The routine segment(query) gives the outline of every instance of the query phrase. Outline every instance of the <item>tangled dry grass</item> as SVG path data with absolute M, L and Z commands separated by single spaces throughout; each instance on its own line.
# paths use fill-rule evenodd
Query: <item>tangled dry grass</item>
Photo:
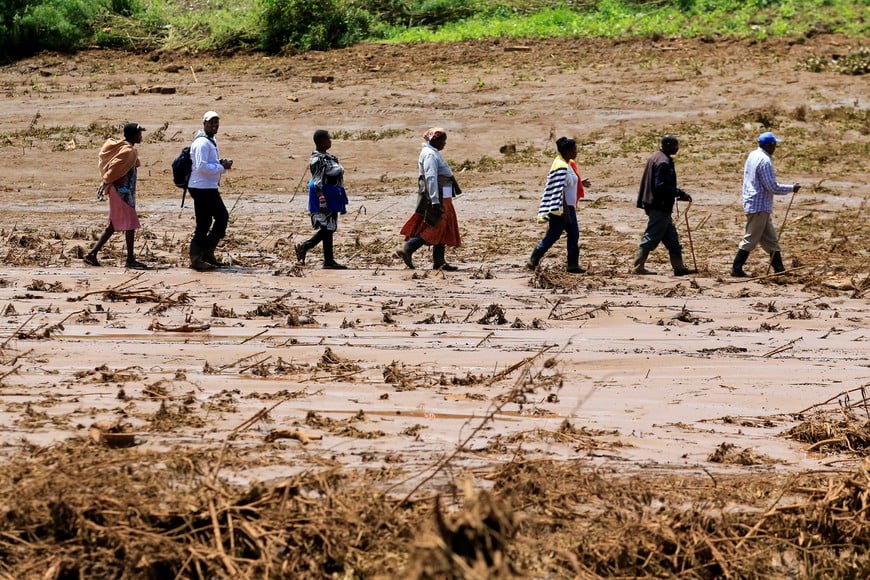
M 236 486 L 220 479 L 220 465 L 242 467 L 244 460 L 229 453 L 176 450 L 157 452 L 108 448 L 83 438 L 48 448 L 34 448 L 7 465 L 0 476 L 0 573 L 3 577 L 226 578 L 351 577 L 478 578 L 522 576 L 547 577 L 571 573 L 577 577 L 609 576 L 756 577 L 857 577 L 870 563 L 870 463 L 846 472 L 767 477 L 629 477 L 593 472 L 575 463 L 517 459 L 481 475 L 481 480 L 460 479 L 446 493 L 405 500 L 383 493 L 383 474 L 365 470 L 326 469 L 299 473 L 269 485 Z
M 818 451 L 828 453 L 843 453 L 863 458 L 870 456 L 870 403 L 867 391 L 870 383 L 843 392 L 825 402 L 806 409 L 797 415 L 802 421 L 786 433 L 787 437 L 805 443 L 810 443 L 809 451 Z

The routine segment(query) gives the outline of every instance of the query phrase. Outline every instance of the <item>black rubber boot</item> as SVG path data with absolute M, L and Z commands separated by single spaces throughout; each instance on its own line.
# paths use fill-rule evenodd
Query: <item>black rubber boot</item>
M 437 245 L 433 246 L 433 270 L 453 271 L 457 271 L 459 268 L 446 262 L 445 255 L 446 248 L 442 243 Z
M 190 244 L 189 254 L 190 262 L 190 268 L 199 271 L 207 271 L 215 269 L 215 265 L 206 262 L 203 258 L 204 249 L 197 243 L 192 240 Z
M 212 265 L 216 268 L 220 268 L 224 266 L 224 263 L 217 258 L 214 253 L 216 246 L 205 249 L 202 253 L 202 260 L 207 263 Z
M 744 250 L 739 249 L 734 259 L 731 271 L 731 277 L 745 278 L 750 276 L 742 270 L 749 256 L 749 252 Z
M 681 253 L 674 252 L 669 254 L 670 261 L 675 275 L 678 276 L 682 276 L 696 274 L 697 270 L 687 268 L 684 263 Z
M 536 269 L 539 265 L 541 260 L 547 251 L 542 250 L 537 247 L 533 251 L 531 255 L 526 264 L 527 268 L 532 270 Z
M 403 260 L 406 266 L 410 269 L 415 269 L 412 259 L 413 253 L 423 246 L 425 242 L 421 237 L 417 236 L 410 239 L 400 249 L 396 250 L 395 255 Z
M 125 263 L 125 267 L 128 269 L 139 270 L 150 270 L 154 268 L 133 258 L 128 258 Z
M 639 247 L 636 253 L 633 265 L 633 273 L 643 275 L 655 275 L 654 271 L 647 270 L 645 267 L 645 263 L 648 258 L 650 252 L 643 248 Z
M 330 231 L 326 231 L 322 239 L 323 251 L 323 269 L 342 270 L 347 269 L 347 266 L 337 263 L 334 258 L 333 237 L 333 233 Z
M 579 265 L 579 247 L 574 249 L 569 249 L 567 257 L 567 263 L 566 272 L 574 274 L 581 274 L 586 272 L 586 269 Z
M 775 273 L 779 273 L 785 271 L 785 267 L 783 263 L 781 253 L 777 251 L 771 254 L 771 264 L 773 269 Z

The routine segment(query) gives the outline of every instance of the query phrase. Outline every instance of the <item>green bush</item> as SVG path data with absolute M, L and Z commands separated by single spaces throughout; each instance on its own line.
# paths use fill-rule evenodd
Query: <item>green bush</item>
M 325 50 L 332 48 L 347 46 L 365 38 L 368 34 L 372 18 L 368 12 L 337 0 L 260 0 L 262 29 L 260 44 L 263 50 L 274 53 L 283 51 L 298 52 L 309 50 Z
M 100 15 L 109 12 L 115 3 L 126 9 L 132 9 L 131 0 L 41 0 L 34 2 L 20 2 L 16 0 L 3 0 L 0 4 L 2 23 L 0 42 L 6 54 L 13 56 L 21 56 L 43 50 L 73 51 L 93 35 L 95 23 Z
M 133 15 L 141 11 L 141 6 L 137 0 L 110 0 L 110 9 L 112 13 L 128 17 Z
M 16 24 L 17 15 L 22 12 L 28 5 L 28 0 L 0 0 L 0 51 L 3 55 L 16 56 L 17 41 Z
M 48 49 L 66 51 L 97 45 L 145 50 L 157 48 L 221 51 L 258 47 L 270 53 L 329 49 L 377 39 L 393 42 L 426 41 L 453 41 L 484 38 L 601 37 L 637 36 L 666 37 L 730 36 L 761 39 L 779 35 L 804 36 L 832 31 L 859 38 L 867 38 L 870 15 L 866 0 L 0 0 L 0 61 Z

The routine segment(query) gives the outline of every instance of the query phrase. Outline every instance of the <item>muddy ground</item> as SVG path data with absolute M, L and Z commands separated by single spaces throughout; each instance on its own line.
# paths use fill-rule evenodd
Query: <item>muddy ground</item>
M 370 46 L 297 56 L 90 53 L 41 56 L 0 68 L 0 237 L 4 268 L 0 277 L 0 456 L 11 465 L 69 446 L 110 462 L 99 445 L 133 444 L 118 457 L 207 457 L 215 478 L 243 486 L 336 469 L 366 474 L 393 498 L 427 497 L 470 479 L 475 488 L 487 488 L 492 474 L 521 459 L 566 461 L 580 471 L 655 478 L 681 476 L 764 478 L 861 468 L 864 453 L 830 427 L 845 417 L 860 427 L 868 378 L 870 120 L 867 79 L 809 65 L 859 50 L 855 39 L 820 36 L 803 41 L 585 41 L 485 42 L 439 46 Z M 232 221 L 219 253 L 232 267 L 206 274 L 187 269 L 184 254 L 193 226 L 192 208 L 181 209 L 168 166 L 211 108 L 221 113 L 220 152 L 236 162 L 221 187 Z M 417 155 L 424 130 L 434 124 L 449 131 L 445 154 L 465 192 L 456 202 L 464 245 L 447 253 L 457 273 L 432 272 L 423 250 L 412 272 L 393 256 L 401 226 L 414 206 Z M 688 264 L 701 272 L 685 279 L 671 276 L 663 247 L 653 253 L 651 277 L 631 276 L 628 269 L 646 218 L 633 204 L 643 164 L 666 131 L 681 138 L 677 175 L 695 202 L 675 215 Z M 160 267 L 145 273 L 126 271 L 120 235 L 106 247 L 99 270 L 80 261 L 105 225 L 106 204 L 96 202 L 98 147 L 130 120 L 145 126 L 137 201 L 143 224 L 136 241 L 140 259 Z M 789 273 L 770 278 L 760 249 L 747 266 L 759 279 L 734 281 L 727 273 L 743 229 L 740 189 L 743 161 L 765 129 L 784 139 L 774 158 L 780 182 L 805 184 L 800 194 L 777 199 L 775 213 Z M 544 229 L 533 218 L 558 135 L 578 138 L 581 173 L 593 183 L 579 209 L 584 276 L 566 275 L 564 242 L 552 248 L 537 273 L 523 266 Z M 297 265 L 292 246 L 311 234 L 302 184 L 314 128 L 333 131 L 333 152 L 343 161 L 351 204 L 337 235 L 337 257 L 348 271 L 321 270 L 318 249 Z M 787 434 L 819 411 L 824 432 L 803 441 Z

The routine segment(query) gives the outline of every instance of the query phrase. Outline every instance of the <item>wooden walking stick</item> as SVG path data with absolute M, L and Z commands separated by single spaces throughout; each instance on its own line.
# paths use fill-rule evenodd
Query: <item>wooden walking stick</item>
M 303 181 L 310 167 L 306 166 L 301 176 L 299 181 L 294 189 L 291 197 L 288 203 L 292 203 L 296 196 L 299 188 Z
M 791 198 L 789 202 L 781 225 L 777 233 L 777 244 L 781 240 L 784 229 L 787 222 L 788 215 L 793 201 L 795 196 L 797 192 L 794 191 Z M 772 266 L 773 257 L 772 256 L 765 274 L 769 274 Z
M 693 268 L 697 271 L 698 269 L 694 249 L 689 222 L 688 215 L 689 210 L 692 204 L 692 201 L 689 201 L 687 206 L 684 211 L 684 215 L 687 233 L 688 238 L 693 262 Z
M 228 213 L 230 216 L 237 205 L 244 192 L 240 192 L 235 201 L 233 205 L 230 209 Z

